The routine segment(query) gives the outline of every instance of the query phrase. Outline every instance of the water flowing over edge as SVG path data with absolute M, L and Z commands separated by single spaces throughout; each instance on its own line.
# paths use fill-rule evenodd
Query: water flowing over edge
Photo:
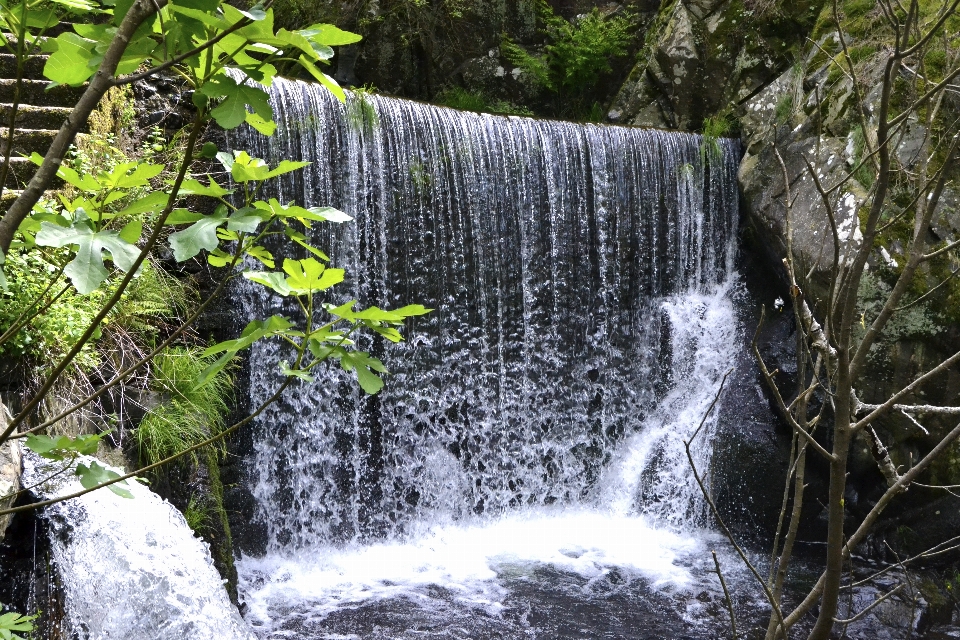
M 250 631 L 229 599 L 212 561 L 207 544 L 196 538 L 179 511 L 137 481 L 124 486 L 134 497 L 125 499 L 104 488 L 45 508 L 42 516 L 48 521 L 52 556 L 65 597 L 65 607 L 70 631 L 82 639 L 101 638 L 168 640 L 253 640 Z M 72 474 L 56 476 L 63 463 L 46 461 L 28 451 L 24 456 L 24 482 L 46 499 L 73 493 L 83 488 Z M 82 456 L 76 463 L 90 464 L 93 459 Z
M 239 570 L 252 621 L 270 627 L 271 611 L 305 605 L 313 616 L 378 597 L 423 597 L 427 585 L 449 585 L 467 602 L 496 609 L 503 594 L 496 577 L 521 565 L 549 563 L 588 576 L 618 566 L 660 588 L 684 588 L 692 579 L 682 560 L 703 551 L 694 530 L 703 523 L 704 505 L 690 475 L 682 443 L 701 421 L 737 348 L 736 319 L 729 293 L 736 285 L 732 265 L 736 222 L 735 143 L 703 141 L 698 136 L 469 114 L 386 98 L 351 98 L 346 108 L 309 86 L 280 80 L 270 92 L 281 126 L 275 139 L 246 136 L 236 145 L 268 158 L 311 159 L 314 167 L 280 184 L 277 196 L 308 205 L 334 205 L 356 217 L 356 223 L 326 235 L 334 265 L 349 268 L 354 296 L 371 303 L 423 301 L 443 315 L 416 325 L 413 340 L 382 356 L 394 373 L 377 404 L 378 444 L 367 433 L 371 410 L 343 379 L 329 397 L 292 400 L 260 420 L 262 435 L 249 468 L 269 536 L 268 556 L 242 559 Z M 718 408 L 706 422 L 692 450 L 698 469 L 707 474 Z M 250 315 L 283 308 L 250 292 L 243 301 Z M 274 374 L 253 372 L 252 400 L 264 394 Z M 277 350 L 268 346 L 253 355 L 258 362 L 277 358 Z M 574 355 L 562 352 L 572 340 Z

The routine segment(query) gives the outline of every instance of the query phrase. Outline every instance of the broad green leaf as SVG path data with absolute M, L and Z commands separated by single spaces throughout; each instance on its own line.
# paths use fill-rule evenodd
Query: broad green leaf
M 272 136 L 276 130 L 277 126 L 275 122 L 271 120 L 265 120 L 259 115 L 255 113 L 251 113 L 247 112 L 245 116 L 245 122 L 248 124 L 260 133 L 266 136 Z
M 207 257 L 208 263 L 212 266 L 220 268 L 227 266 L 232 260 L 232 256 L 228 254 L 220 249 L 215 249 L 209 253 Z
M 175 261 L 182 262 L 195 256 L 202 250 L 212 251 L 220 245 L 217 236 L 217 228 L 225 222 L 227 218 L 224 208 L 219 208 L 213 215 L 205 216 L 188 227 L 169 236 L 169 241 L 174 253 Z
M 77 455 L 94 455 L 97 451 L 99 442 L 107 434 L 80 435 L 75 438 L 64 436 L 52 436 L 31 434 L 27 436 L 25 444 L 32 451 L 44 458 L 54 460 L 60 460 Z
M 286 282 L 292 293 L 299 295 L 308 295 L 314 292 L 325 290 L 343 281 L 344 273 L 343 269 L 328 269 L 320 262 L 313 258 L 309 258 L 302 260 L 284 259 L 283 269 L 288 275 Z
M 245 207 L 231 213 L 227 222 L 227 228 L 232 231 L 248 233 L 254 233 L 263 221 L 263 215 L 256 209 L 252 207 Z
M 149 212 L 153 213 L 161 210 L 166 206 L 168 199 L 168 194 L 161 191 L 154 191 L 141 198 L 138 199 L 117 213 L 115 217 L 120 217 L 145 213 Z
M 244 272 L 243 276 L 250 281 L 258 283 L 269 288 L 283 296 L 291 295 L 292 291 L 286 280 L 282 274 L 277 272 Z
M 247 325 L 239 338 L 222 342 L 212 346 L 204 351 L 203 356 L 206 357 L 223 352 L 222 356 L 202 371 L 195 388 L 201 387 L 211 380 L 215 374 L 224 368 L 233 359 L 237 352 L 248 347 L 260 339 L 288 332 L 293 325 L 283 317 L 275 315 L 265 321 L 261 320 L 252 321 Z
M 335 26 L 330 24 L 314 24 L 300 31 L 301 34 L 313 41 L 329 46 L 339 46 L 352 44 L 362 40 L 362 36 L 357 34 L 342 30 Z
M 320 217 L 326 221 L 338 223 L 348 222 L 354 220 L 351 216 L 337 209 L 330 207 L 312 207 L 308 210 L 315 215 Z
M 283 160 L 274 168 L 268 171 L 265 177 L 267 179 L 275 177 L 301 169 L 311 164 L 309 161 L 297 161 Z
M 115 264 L 124 271 L 128 271 L 139 257 L 140 251 L 136 246 L 122 239 L 116 231 L 104 231 L 94 232 L 85 222 L 75 222 L 72 227 L 66 228 L 43 221 L 40 231 L 35 238 L 38 245 L 56 247 L 77 246 L 77 253 L 64 271 L 79 293 L 85 295 L 95 290 L 110 274 L 104 267 L 102 251 L 107 251 Z
M 191 18 L 217 30 L 227 30 L 231 25 L 231 23 L 206 11 L 181 5 L 181 3 L 171 5 L 172 10 L 181 15 Z
M 230 167 L 231 176 L 234 181 L 242 183 L 253 181 L 261 181 L 267 179 L 269 172 L 269 168 L 267 164 L 264 160 L 257 158 L 253 158 L 245 151 L 234 152 L 234 157 Z
M 430 309 L 418 304 L 408 305 L 392 311 L 392 312 L 404 317 L 424 315 L 433 311 L 433 309 Z
M 102 189 L 102 185 L 92 176 L 86 174 L 81 177 L 76 171 L 69 167 L 62 165 L 58 168 L 57 175 L 69 184 L 83 191 L 90 193 L 94 193 L 98 192 Z M 37 152 L 33 152 L 30 157 L 31 161 L 38 166 L 42 165 L 43 161 L 43 157 Z
M 109 175 L 101 181 L 108 187 L 124 189 L 141 186 L 146 186 L 150 184 L 149 180 L 160 174 L 163 170 L 165 166 L 159 164 L 138 162 L 118 164 Z
M 118 473 L 110 469 L 105 468 L 95 461 L 91 461 L 89 467 L 82 463 L 77 465 L 76 473 L 82 486 L 87 489 L 92 489 L 117 478 L 122 477 Z M 132 493 L 123 487 L 127 484 L 125 480 L 120 482 L 109 485 L 108 488 L 114 493 L 121 497 L 131 499 L 134 497 Z
M 210 98 L 223 98 L 222 103 L 210 112 L 220 126 L 226 129 L 233 129 L 246 121 L 247 105 L 266 122 L 273 119 L 273 111 L 269 104 L 269 99 L 267 95 L 262 89 L 247 85 L 240 85 L 233 78 L 224 75 L 214 77 L 202 86 L 199 91 Z
M 224 188 L 216 182 L 212 176 L 208 176 L 209 182 L 209 186 L 204 185 L 195 179 L 187 179 L 183 181 L 180 188 L 179 195 L 200 195 L 218 198 L 232 193 L 232 191 Z
M 65 32 L 56 38 L 57 42 L 57 49 L 49 58 L 45 64 L 43 72 L 45 77 L 58 84 L 79 85 L 86 81 L 92 76 L 96 69 L 89 66 L 93 54 L 94 41 L 83 38 L 73 32 Z
M 139 220 L 134 220 L 125 225 L 119 233 L 119 237 L 126 242 L 132 244 L 136 244 L 139 240 L 142 233 L 142 221 L 138 219 Z
M 395 329 L 391 327 L 371 326 L 369 328 L 380 335 L 394 343 L 400 343 L 403 339 L 402 335 Z
M 166 219 L 165 221 L 165 225 L 169 225 L 190 224 L 198 221 L 204 218 L 204 214 L 197 213 L 184 209 L 174 209 Z
M 275 262 L 271 253 L 265 248 L 261 246 L 254 246 L 247 249 L 246 253 L 260 262 L 269 268 L 275 268 Z
M 377 371 L 383 373 L 387 372 L 384 366 L 378 359 L 371 357 L 365 352 L 353 351 L 355 352 L 347 352 L 340 358 L 341 366 L 347 371 L 355 371 L 358 381 L 365 392 L 372 395 L 377 393 L 383 388 L 383 382 L 381 378 L 372 371 Z
M 309 59 L 306 55 L 301 55 L 298 60 L 301 65 L 319 82 L 334 94 L 341 103 L 346 103 L 346 97 L 344 92 L 337 82 L 319 70 Z

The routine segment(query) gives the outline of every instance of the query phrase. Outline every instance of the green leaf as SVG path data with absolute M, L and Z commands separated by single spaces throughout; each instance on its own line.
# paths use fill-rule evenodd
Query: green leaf
M 126 242 L 132 244 L 136 244 L 139 240 L 142 233 L 142 221 L 138 219 L 139 220 L 134 220 L 125 225 L 119 233 L 119 237 Z
M 272 254 L 265 248 L 261 246 L 254 246 L 247 249 L 246 253 L 260 262 L 269 268 L 275 268 L 275 263 Z
M 210 186 L 204 185 L 195 179 L 186 179 L 181 184 L 179 195 L 197 195 L 208 196 L 218 198 L 234 193 L 224 188 L 216 182 L 212 176 L 208 176 Z
M 85 222 L 77 221 L 72 227 L 67 228 L 46 222 L 42 222 L 40 231 L 36 237 L 36 242 L 41 246 L 63 247 L 77 246 L 77 254 L 64 270 L 79 293 L 85 295 L 95 290 L 110 274 L 104 267 L 102 251 L 107 251 L 116 266 L 127 272 L 139 257 L 140 251 L 136 246 L 126 241 L 116 231 L 104 231 L 94 232 Z
M 239 338 L 222 342 L 207 348 L 202 355 L 208 357 L 223 352 L 222 356 L 202 371 L 195 388 L 200 388 L 208 382 L 232 360 L 236 353 L 248 347 L 258 340 L 276 335 L 287 333 L 294 326 L 291 322 L 281 316 L 276 315 L 266 320 L 254 320 L 247 325 Z
M 154 213 L 161 210 L 166 206 L 168 199 L 168 194 L 161 191 L 154 191 L 141 198 L 138 199 L 117 213 L 115 217 L 121 217 L 131 215 L 135 215 L 149 212 Z
M 256 113 L 251 113 L 247 112 L 245 116 L 245 122 L 248 124 L 260 133 L 266 136 L 272 136 L 276 130 L 277 126 L 275 122 L 271 120 L 266 120 Z
M 284 360 L 279 363 L 280 371 L 286 376 L 296 377 L 307 382 L 314 382 L 314 377 L 304 370 L 291 368 L 288 361 Z
M 62 165 L 58 168 L 57 175 L 71 185 L 89 193 L 94 193 L 99 192 L 102 188 L 101 184 L 91 175 L 85 175 L 81 177 L 76 171 L 69 167 Z M 43 157 L 37 152 L 33 152 L 30 157 L 31 161 L 38 166 L 42 165 L 43 161 Z
M 394 343 L 400 343 L 403 339 L 402 335 L 395 329 L 391 327 L 371 326 L 369 328 L 380 335 Z
M 300 31 L 301 34 L 313 41 L 329 46 L 339 46 L 352 44 L 362 40 L 362 36 L 355 33 L 342 30 L 335 26 L 330 24 L 314 24 Z
M 354 220 L 351 216 L 337 209 L 330 207 L 309 207 L 309 212 L 321 218 L 325 221 L 339 223 L 348 222 Z
M 277 272 L 244 272 L 243 276 L 250 281 L 258 283 L 269 288 L 283 296 L 287 296 L 291 294 L 292 290 L 287 284 L 286 280 L 282 274 Z
M 64 436 L 52 436 L 31 434 L 26 437 L 26 446 L 41 457 L 52 460 L 60 460 L 77 455 L 92 455 L 96 454 L 99 442 L 107 433 L 102 434 L 82 435 L 75 438 Z
M 346 97 L 344 91 L 334 80 L 319 70 L 305 55 L 300 55 L 298 61 L 314 78 L 334 94 L 341 103 L 346 103 Z
M 224 75 L 214 77 L 202 86 L 199 91 L 211 98 L 223 98 L 223 102 L 210 112 L 220 126 L 227 130 L 235 128 L 246 121 L 247 104 L 265 121 L 273 120 L 273 111 L 270 105 L 268 96 L 262 89 L 247 85 L 240 85 L 233 78 Z
M 283 160 L 273 169 L 267 172 L 265 179 L 267 179 L 275 177 L 301 169 L 311 164 L 309 161 L 297 161 Z
M 370 357 L 368 353 L 356 351 L 354 352 L 347 352 L 340 358 L 341 366 L 347 371 L 355 371 L 359 383 L 365 392 L 372 395 L 377 393 L 383 388 L 383 382 L 381 378 L 372 371 L 377 371 L 383 373 L 387 372 L 384 366 L 378 359 Z
M 110 469 L 105 468 L 95 461 L 92 460 L 89 467 L 82 463 L 77 465 L 76 474 L 79 478 L 80 484 L 87 489 L 93 489 L 107 482 L 115 479 L 121 477 L 118 473 Z M 108 488 L 114 493 L 121 497 L 131 499 L 134 497 L 132 493 L 123 487 L 127 484 L 125 480 L 120 482 L 109 485 Z
M 269 168 L 267 164 L 264 160 L 252 157 L 245 151 L 234 152 L 234 157 L 230 165 L 231 176 L 234 181 L 242 183 L 253 181 L 261 181 L 267 179 L 269 172 Z
M 45 64 L 43 72 L 45 77 L 58 84 L 79 85 L 87 81 L 96 70 L 89 65 L 94 54 L 93 48 L 96 43 L 71 32 L 65 32 L 56 38 L 57 49 L 49 58 Z
M 165 166 L 159 164 L 138 162 L 118 164 L 103 181 L 105 186 L 115 188 L 124 189 L 141 186 L 149 186 L 150 180 L 160 174 L 163 170 Z
M 308 295 L 318 291 L 323 291 L 343 281 L 344 273 L 343 269 L 329 269 L 320 262 L 313 258 L 309 258 L 302 260 L 284 259 L 283 270 L 289 275 L 285 282 L 293 294 L 300 295 Z
M 227 222 L 227 228 L 232 231 L 248 233 L 254 233 L 263 221 L 263 215 L 256 209 L 252 207 L 244 207 L 231 213 Z
M 195 256 L 202 250 L 212 251 L 220 245 L 217 236 L 217 228 L 228 220 L 224 208 L 218 208 L 218 211 L 211 215 L 199 219 L 189 227 L 170 235 L 169 242 L 174 251 L 175 261 L 182 262 Z

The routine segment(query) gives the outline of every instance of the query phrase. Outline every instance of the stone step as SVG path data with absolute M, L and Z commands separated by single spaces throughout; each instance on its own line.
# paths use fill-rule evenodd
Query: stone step
M 43 79 L 43 69 L 49 56 L 43 55 L 29 56 L 24 62 L 23 77 L 29 79 Z M 17 64 L 16 58 L 13 54 L 5 53 L 0 53 L 0 78 L 7 79 L 16 79 Z
M 57 130 L 37 129 L 24 129 L 15 131 L 12 147 L 13 156 L 22 154 L 28 156 L 35 151 L 44 156 L 58 132 Z M 0 154 L 5 154 L 7 149 L 7 128 L 0 128 Z
M 27 158 L 21 157 L 11 157 L 11 162 L 5 185 L 6 189 L 20 189 L 24 187 L 33 176 L 39 167 Z M 55 178 L 49 188 L 54 189 L 61 187 L 64 183 L 60 178 Z M 0 170 L 2 170 L 3 156 L 0 156 Z
M 18 128 L 27 129 L 51 129 L 58 130 L 67 118 L 72 109 L 65 107 L 43 107 L 24 104 L 18 106 L 15 124 Z M 12 104 L 0 104 L 0 126 L 9 126 L 10 113 L 12 108 Z
M 50 83 L 42 80 L 23 80 L 20 89 L 20 103 L 38 106 L 50 106 L 71 107 L 75 105 L 85 90 L 85 86 L 75 87 L 59 85 L 47 90 L 46 89 Z M 0 79 L 0 103 L 13 103 L 16 86 L 16 81 L 11 79 Z

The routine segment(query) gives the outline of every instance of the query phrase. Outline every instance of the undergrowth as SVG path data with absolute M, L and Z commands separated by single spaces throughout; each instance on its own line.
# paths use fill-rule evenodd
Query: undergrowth
M 219 373 L 207 384 L 199 388 L 195 388 L 195 382 L 206 367 L 212 362 L 212 358 L 203 358 L 201 349 L 189 347 L 175 347 L 158 354 L 153 363 L 151 386 L 163 396 L 161 403 L 146 415 L 134 433 L 142 464 L 148 465 L 180 452 L 218 433 L 223 429 L 232 390 L 232 378 L 226 373 Z M 192 458 L 195 465 L 198 458 L 193 454 Z

